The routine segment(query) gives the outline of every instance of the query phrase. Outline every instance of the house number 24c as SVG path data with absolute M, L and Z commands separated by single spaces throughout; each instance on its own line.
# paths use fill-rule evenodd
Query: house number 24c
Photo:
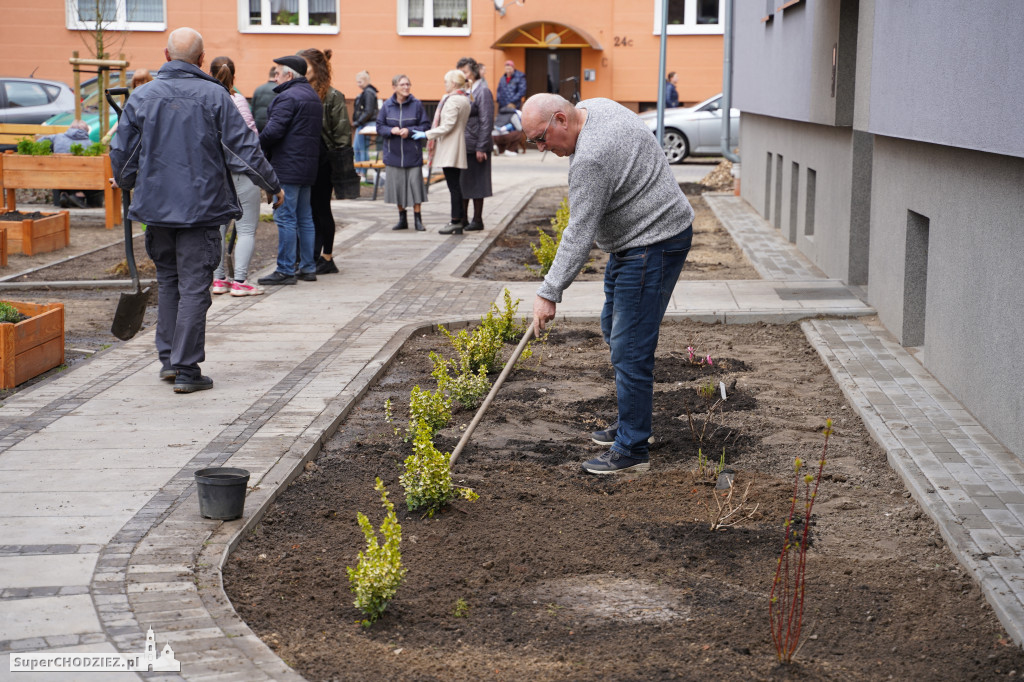
M 614 36 L 614 47 L 633 47 L 634 42 L 632 38 L 628 38 L 625 36 Z

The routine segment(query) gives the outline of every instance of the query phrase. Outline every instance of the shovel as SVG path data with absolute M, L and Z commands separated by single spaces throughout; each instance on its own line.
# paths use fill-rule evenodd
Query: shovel
M 128 216 L 131 201 L 130 190 L 122 189 L 122 204 L 125 239 L 126 260 L 135 290 L 133 292 L 121 293 L 111 327 L 111 334 L 122 340 L 128 340 L 135 336 L 142 327 L 150 292 L 150 287 L 142 289 L 134 257 L 132 223 Z M 105 91 L 106 99 L 116 112 L 119 120 L 123 109 L 114 101 L 114 96 L 123 96 L 126 102 L 129 92 L 128 88 L 112 88 Z

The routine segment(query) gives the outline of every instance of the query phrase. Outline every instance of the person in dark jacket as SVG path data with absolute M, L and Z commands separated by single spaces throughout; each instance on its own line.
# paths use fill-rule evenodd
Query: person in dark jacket
M 268 81 L 262 84 L 255 89 L 252 98 L 252 112 L 258 131 L 262 131 L 266 124 L 267 120 L 267 110 L 270 103 L 276 95 L 273 89 L 277 86 L 276 77 L 276 67 L 271 67 L 268 76 Z
M 359 180 L 352 165 L 353 154 L 351 146 L 352 130 L 348 115 L 345 95 L 331 86 L 332 72 L 330 62 L 332 51 L 309 48 L 297 53 L 307 61 L 308 81 L 323 103 L 323 117 L 317 176 L 311 191 L 311 206 L 315 230 L 314 251 L 316 274 L 332 274 L 340 272 L 333 260 L 333 249 L 336 226 L 330 203 L 333 191 L 341 199 L 359 197 Z M 348 192 L 349 188 L 355 188 L 354 196 Z
M 154 80 L 136 91 L 127 101 L 109 152 L 115 181 L 124 190 L 134 190 L 127 218 L 146 224 L 146 250 L 156 266 L 159 294 L 156 346 L 161 365 L 160 379 L 174 382 L 175 393 L 188 393 L 212 388 L 213 380 L 201 374 L 199 363 L 205 359 L 206 313 L 211 304 L 211 287 L 214 271 L 220 260 L 220 225 L 243 216 L 231 179 L 231 173 L 244 173 L 266 192 L 276 195 L 275 207 L 285 199 L 277 176 L 262 153 L 256 133 L 249 129 L 222 83 L 201 71 L 204 56 L 202 35 L 186 27 L 171 31 L 165 53 L 167 61 Z
M 276 95 L 269 106 L 267 124 L 259 137 L 260 143 L 281 182 L 285 197 L 283 204 L 275 210 L 274 219 L 278 227 L 278 253 L 276 271 L 258 280 L 259 285 L 294 285 L 297 279 L 316 281 L 314 254 L 315 231 L 310 200 L 312 187 L 317 177 L 321 139 L 323 108 L 320 99 L 305 77 L 307 66 L 305 59 L 296 55 L 288 55 L 274 60 L 278 65 Z M 298 257 L 295 251 L 298 240 Z M 295 271 L 296 261 L 300 269 Z
M 368 72 L 364 70 L 359 72 L 356 77 L 356 83 L 362 92 L 355 100 L 353 106 L 353 144 L 356 162 L 364 162 L 369 160 L 368 145 L 367 137 L 359 132 L 362 127 L 376 120 L 378 112 L 378 91 L 370 82 L 370 77 Z M 363 174 L 365 178 L 366 171 L 362 169 Z
M 665 87 L 665 108 L 674 108 L 679 106 L 679 100 L 677 88 L 678 76 L 675 72 L 669 72 L 666 78 Z
M 469 56 L 459 60 L 457 66 L 466 76 L 470 84 L 468 88 L 472 105 L 465 132 L 467 159 L 467 167 L 460 175 L 460 187 L 463 203 L 463 216 L 469 218 L 469 200 L 473 201 L 473 219 L 464 227 L 465 231 L 475 231 L 484 229 L 482 215 L 484 198 L 492 196 L 491 169 L 491 155 L 493 147 L 494 101 L 486 81 L 481 76 L 479 63 Z
M 499 79 L 497 91 L 497 98 L 498 110 L 511 112 L 520 108 L 527 89 L 526 78 L 524 73 L 515 69 L 515 63 L 511 60 L 505 61 L 504 73 Z
M 427 201 L 422 173 L 423 155 L 423 143 L 413 138 L 414 133 L 426 131 L 431 126 L 421 101 L 411 94 L 411 81 L 405 74 L 398 74 L 393 79 L 394 95 L 384 102 L 377 117 L 377 133 L 383 141 L 383 158 L 387 171 L 385 198 L 387 203 L 398 204 L 399 222 L 391 229 L 396 230 L 408 229 L 407 208 L 411 203 L 414 211 L 414 226 L 417 231 L 425 231 L 421 218 L 421 203 Z

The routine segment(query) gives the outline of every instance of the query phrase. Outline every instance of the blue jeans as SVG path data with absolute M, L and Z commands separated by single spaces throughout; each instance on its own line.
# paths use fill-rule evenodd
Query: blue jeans
M 368 146 L 368 141 L 366 136 L 358 132 L 353 131 L 353 140 L 354 160 L 358 162 L 361 161 L 369 161 Z
M 604 340 L 610 347 L 611 360 L 615 373 L 618 414 L 618 428 L 612 449 L 621 454 L 645 458 L 648 454 L 648 442 L 652 429 L 653 391 L 653 369 L 661 322 L 691 245 L 693 228 L 689 227 L 676 236 L 653 245 L 635 248 L 611 254 L 605 272 L 604 286 L 605 300 L 601 317 L 601 327 Z
M 285 197 L 280 207 L 274 211 L 274 219 L 278 227 L 278 246 L 277 271 L 287 275 L 295 275 L 295 263 L 299 261 L 299 270 L 303 273 L 315 273 L 314 252 L 315 229 L 313 221 L 310 199 L 311 195 L 311 185 L 282 184 Z M 298 257 L 296 257 L 296 246 L 298 246 Z

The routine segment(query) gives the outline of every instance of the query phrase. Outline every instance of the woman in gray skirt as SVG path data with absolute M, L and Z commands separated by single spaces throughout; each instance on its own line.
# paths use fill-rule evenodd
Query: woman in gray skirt
M 421 204 L 427 200 L 422 172 L 423 158 L 423 143 L 414 137 L 414 133 L 427 130 L 431 125 L 421 101 L 411 95 L 411 81 L 405 74 L 398 74 L 392 80 L 394 95 L 383 103 L 377 118 L 377 134 L 383 139 L 383 158 L 386 168 L 385 201 L 397 205 L 399 212 L 399 222 L 391 229 L 396 230 L 408 229 L 407 207 L 412 204 L 414 212 L 414 226 L 417 231 L 424 231 L 420 210 Z
M 469 199 L 473 201 L 473 218 L 465 228 L 466 231 L 482 230 L 484 226 L 482 218 L 484 198 L 492 196 L 491 171 L 491 153 L 493 148 L 494 100 L 486 81 L 482 76 L 482 65 L 469 56 L 459 60 L 457 66 L 466 76 L 470 84 L 468 87 L 471 101 L 471 110 L 465 133 L 467 153 L 467 167 L 461 174 L 461 192 L 463 199 L 463 215 L 468 218 Z

